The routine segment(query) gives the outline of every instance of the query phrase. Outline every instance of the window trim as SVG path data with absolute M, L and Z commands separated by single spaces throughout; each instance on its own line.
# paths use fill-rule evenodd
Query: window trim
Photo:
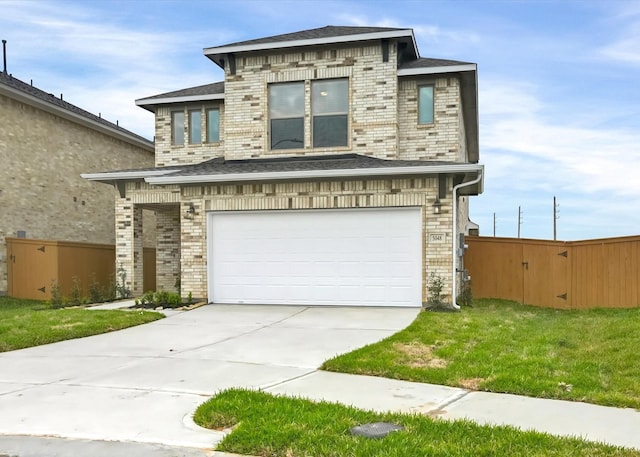
M 268 102 L 267 110 L 268 116 L 268 137 L 269 151 L 284 151 L 292 149 L 304 149 L 306 144 L 306 129 L 307 131 L 306 121 L 307 85 L 305 80 L 298 80 L 296 81 L 292 81 L 280 82 L 268 84 L 267 92 L 268 92 L 267 98 Z M 284 85 L 297 86 L 301 86 L 303 97 L 303 103 L 302 112 L 300 115 L 292 116 L 273 116 L 271 111 L 272 101 L 271 103 L 272 97 L 271 88 Z M 273 120 L 298 120 L 302 119 L 302 129 L 301 133 L 302 145 L 298 147 L 284 148 L 274 148 L 273 137 Z M 285 139 L 277 142 L 276 145 L 285 141 L 293 142 L 294 141 Z
M 220 107 L 204 107 L 205 113 L 205 142 L 208 144 L 219 143 L 221 140 L 221 135 L 220 122 L 221 118 Z M 210 113 L 214 111 L 217 113 L 217 125 L 218 123 L 217 131 L 218 135 L 216 140 L 212 140 L 210 135 L 209 124 Z
M 184 146 L 186 138 L 185 131 L 186 124 L 185 121 L 184 109 L 182 110 L 175 110 L 171 111 L 171 146 Z M 182 128 L 181 136 L 182 140 L 181 142 L 177 142 L 177 127 L 176 116 L 181 114 L 182 118 L 181 124 Z
M 422 126 L 427 126 L 435 124 L 435 85 L 432 83 L 428 83 L 426 84 L 419 84 L 417 87 L 417 125 Z M 427 122 L 421 122 L 421 98 L 420 93 L 423 88 L 431 88 L 431 120 Z
M 341 78 L 335 78 L 315 79 L 310 81 L 310 110 L 311 136 L 311 147 L 315 149 L 349 147 L 349 124 L 350 102 L 349 94 L 350 86 L 350 81 L 348 77 L 343 77 Z M 314 109 L 313 95 L 314 95 L 313 87 L 315 83 L 330 82 L 333 81 L 346 81 L 346 98 L 345 103 L 346 107 L 346 111 L 339 111 L 315 114 Z M 338 116 L 344 116 L 346 124 L 345 126 L 346 134 L 345 143 L 325 146 L 316 146 L 316 137 L 314 129 L 316 118 L 324 118 L 335 117 Z
M 188 126 L 187 130 L 188 136 L 188 145 L 199 145 L 203 143 L 202 139 L 203 135 L 202 128 L 202 107 L 196 109 L 187 109 Z M 193 135 L 194 131 L 192 127 L 193 122 L 192 121 L 192 114 L 198 113 L 200 117 L 199 122 L 200 135 L 199 136 L 198 141 L 193 141 L 194 139 Z
M 269 151 L 283 151 L 297 149 L 316 149 L 339 148 L 349 148 L 351 139 L 351 129 L 350 131 L 351 120 L 350 115 L 352 111 L 351 100 L 351 79 L 348 75 L 338 77 L 271 82 L 267 86 L 267 125 L 268 137 L 266 142 Z M 284 84 L 297 85 L 302 86 L 304 101 L 303 111 L 301 115 L 297 116 L 290 116 L 274 117 L 271 112 L 272 98 L 271 87 Z M 339 111 L 315 114 L 314 112 L 313 93 L 313 87 L 315 83 L 326 82 L 332 81 L 344 81 L 346 85 L 345 111 Z M 346 138 L 343 144 L 327 145 L 315 146 L 314 124 L 315 118 L 332 117 L 336 117 L 342 115 L 345 119 L 345 124 Z M 302 120 L 302 143 L 299 147 L 283 148 L 273 147 L 273 120 Z

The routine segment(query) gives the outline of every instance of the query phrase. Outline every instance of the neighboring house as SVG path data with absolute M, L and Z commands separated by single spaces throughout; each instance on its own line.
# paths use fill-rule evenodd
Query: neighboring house
M 54 96 L 18 79 L 4 71 L 0 75 L 0 296 L 8 293 L 7 261 L 14 261 L 8 258 L 5 237 L 20 237 L 111 244 L 115 242 L 114 209 L 114 193 L 112 189 L 82 179 L 80 174 L 89 170 L 99 171 L 108 168 L 153 166 L 153 143 L 133 133 L 64 101 L 62 96 Z
M 483 165 L 479 165 L 476 64 L 419 57 L 412 29 L 331 26 L 204 49 L 204 55 L 225 70 L 224 81 L 136 100 L 138 105 L 156 114 L 156 162 L 154 168 L 84 174 L 88 179 L 117 185 L 120 197 L 116 202 L 117 262 L 127 270 L 133 292 L 142 293 L 140 208 L 154 206 L 157 218 L 157 284 L 169 290 L 180 277 L 183 291 L 216 303 L 419 306 L 425 302 L 431 272 L 445 280 L 444 293 L 450 301 L 454 287 L 459 291 L 462 278 L 458 234 L 476 226 L 468 221 L 468 197 L 483 192 Z

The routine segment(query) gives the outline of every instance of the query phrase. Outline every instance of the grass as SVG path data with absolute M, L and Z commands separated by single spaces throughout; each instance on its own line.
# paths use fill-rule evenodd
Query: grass
M 523 432 L 511 427 L 480 426 L 469 421 L 445 421 L 418 415 L 396 414 L 380 414 L 325 402 L 316 403 L 306 400 L 277 397 L 261 392 L 234 389 L 225 391 L 200 406 L 193 419 L 201 426 L 217 429 L 233 427 L 233 431 L 216 448 L 222 451 L 259 456 L 280 457 L 341 457 L 490 456 L 640 456 L 640 452 L 571 438 L 561 438 L 536 432 Z M 390 422 L 403 426 L 405 430 L 392 433 L 380 440 L 354 436 L 349 431 L 355 426 L 378 421 Z
M 48 309 L 42 301 L 17 299 L 9 297 L 0 297 L 0 352 L 15 350 L 70 339 L 83 337 L 117 330 L 153 321 L 162 318 L 162 314 L 143 311 L 102 310 L 72 309 Z
M 640 309 L 555 310 L 526 306 L 503 300 L 477 300 L 474 306 L 464 308 L 458 313 L 424 312 L 406 329 L 382 341 L 327 361 L 323 366 L 325 370 L 377 376 L 458 387 L 475 390 L 518 394 L 527 396 L 579 401 L 610 406 L 640 408 L 640 358 L 637 351 L 640 346 Z

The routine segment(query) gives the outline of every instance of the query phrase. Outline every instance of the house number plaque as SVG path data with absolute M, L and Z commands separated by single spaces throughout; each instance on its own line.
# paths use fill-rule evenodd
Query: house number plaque
M 433 233 L 429 235 L 429 241 L 432 243 L 441 243 L 445 241 L 445 234 L 439 233 Z

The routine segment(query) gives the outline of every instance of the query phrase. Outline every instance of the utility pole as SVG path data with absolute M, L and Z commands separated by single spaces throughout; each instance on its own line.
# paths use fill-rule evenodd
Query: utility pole
M 493 216 L 493 236 L 495 239 L 496 235 L 496 214 L 494 211 Z
M 521 206 L 519 206 L 518 209 L 518 223 L 517 228 L 518 238 L 520 238 L 521 232 L 522 217 Z
M 557 238 L 557 219 L 559 218 L 558 211 L 559 204 L 556 203 L 556 198 L 554 195 L 553 200 L 553 236 L 554 242 Z

